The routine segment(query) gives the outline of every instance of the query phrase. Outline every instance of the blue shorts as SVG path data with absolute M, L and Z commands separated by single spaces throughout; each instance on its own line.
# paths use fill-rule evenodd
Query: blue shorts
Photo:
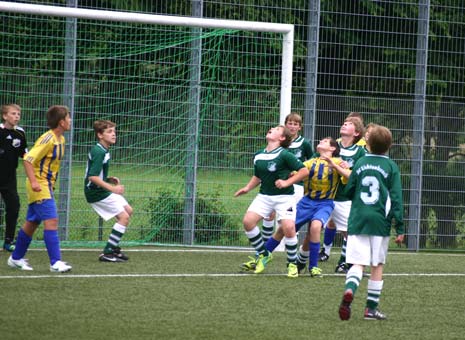
M 326 224 L 334 208 L 334 201 L 329 199 L 324 199 L 314 200 L 308 197 L 309 196 L 305 196 L 297 203 L 297 212 L 295 224 L 296 226 L 296 231 L 298 231 L 302 225 L 314 220 L 318 220 L 321 221 L 322 225 Z
M 46 199 L 41 201 L 29 204 L 28 207 L 26 219 L 28 222 L 32 222 L 38 224 L 39 224 L 43 221 L 51 219 L 58 218 L 56 204 L 54 199 Z

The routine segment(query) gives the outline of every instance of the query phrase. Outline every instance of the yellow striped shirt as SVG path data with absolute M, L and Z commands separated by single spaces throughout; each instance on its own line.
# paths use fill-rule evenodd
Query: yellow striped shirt
M 65 138 L 62 136 L 58 139 L 51 129 L 38 138 L 33 148 L 28 153 L 24 155 L 24 160 L 32 164 L 34 168 L 34 173 L 36 178 L 42 189 L 40 192 L 33 192 L 29 179 L 26 179 L 26 186 L 28 199 L 28 203 L 32 203 L 46 199 L 53 198 L 53 193 L 54 187 L 60 166 L 60 163 L 64 156 Z
M 338 185 L 341 180 L 347 183 L 346 179 L 341 177 L 337 171 L 329 166 L 327 162 L 318 157 L 304 162 L 304 165 L 309 169 L 309 176 L 304 179 L 304 183 L 305 195 L 308 195 L 312 199 L 334 199 Z M 333 157 L 334 163 L 338 164 L 342 163 L 342 159 Z

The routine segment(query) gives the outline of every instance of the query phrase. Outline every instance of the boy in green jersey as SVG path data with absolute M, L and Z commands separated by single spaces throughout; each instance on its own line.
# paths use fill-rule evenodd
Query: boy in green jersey
M 108 177 L 109 164 L 110 158 L 109 147 L 116 143 L 116 124 L 107 120 L 98 120 L 94 122 L 94 129 L 98 142 L 91 149 L 89 153 L 86 171 L 84 191 L 87 202 L 91 204 L 92 208 L 106 221 L 114 217 L 117 220 L 113 227 L 107 243 L 102 253 L 99 257 L 99 260 L 105 262 L 120 262 L 127 261 L 128 257 L 120 250 L 119 243 L 126 230 L 133 210 L 126 200 L 123 196 L 125 188 L 117 177 Z
M 300 134 L 303 122 L 301 116 L 295 112 L 291 112 L 285 119 L 285 125 L 289 130 L 291 134 L 291 142 L 287 149 L 290 152 L 295 155 L 296 158 L 303 162 L 311 158 L 314 152 L 310 142 Z M 262 237 L 265 242 L 271 237 L 274 231 L 275 221 L 274 211 L 271 216 L 263 219 Z M 294 184 L 294 197 L 297 203 L 304 195 L 304 191 L 303 182 Z M 279 250 L 284 250 L 285 248 L 284 241 L 278 246 Z
M 319 253 L 321 228 L 328 220 L 334 208 L 334 197 L 338 186 L 343 180 L 346 184 L 351 170 L 345 169 L 340 165 L 344 162 L 338 157 L 339 153 L 339 145 L 332 137 L 326 137 L 321 140 L 317 147 L 318 157 L 315 157 L 303 163 L 309 171 L 309 176 L 304 180 L 305 190 L 305 196 L 297 203 L 296 226 L 296 230 L 299 230 L 302 225 L 309 223 L 308 230 L 304 243 L 306 243 L 309 251 L 304 261 L 300 261 L 298 257 L 296 262 L 298 270 L 305 268 L 305 263 L 309 258 L 309 272 L 312 277 L 322 277 L 322 272 L 318 266 L 318 257 Z M 279 227 L 277 231 L 266 243 L 265 246 L 269 252 L 273 252 L 282 238 L 282 232 Z
M 288 260 L 288 276 L 293 277 L 297 270 L 295 263 L 297 248 L 297 239 L 295 229 L 296 203 L 293 196 L 294 192 L 293 184 L 302 181 L 308 174 L 308 170 L 295 156 L 285 149 L 291 142 L 291 134 L 287 128 L 280 125 L 269 130 L 266 136 L 267 144 L 266 148 L 256 153 L 254 157 L 254 174 L 247 185 L 236 192 L 235 197 L 245 194 L 260 185 L 260 191 L 249 207 L 243 219 L 243 223 L 246 235 L 259 255 L 253 267 L 242 267 L 247 270 L 253 270 L 257 274 L 263 272 L 265 267 L 272 257 L 266 249 L 260 230 L 257 225 L 262 219 L 269 216 L 275 210 L 277 219 L 283 230 L 285 238 L 285 243 Z M 294 176 L 289 176 L 293 171 L 297 171 Z
M 370 276 L 367 287 L 368 292 L 364 316 L 366 320 L 383 320 L 387 317 L 377 309 L 383 285 L 383 267 L 386 261 L 391 228 L 394 221 L 397 236 L 394 241 L 399 244 L 403 242 L 404 234 L 402 189 L 399 169 L 395 162 L 386 155 L 392 143 L 392 134 L 386 127 L 378 125 L 371 125 L 367 141 L 368 154 L 357 161 L 353 168 L 349 181 L 345 189 L 345 193 L 352 201 L 348 224 L 348 233 L 346 258 L 348 263 L 352 265 L 346 274 L 345 289 L 339 309 L 340 320 L 348 320 L 351 315 L 351 304 L 362 279 L 364 266 L 371 266 Z
M 335 272 L 340 273 L 347 272 L 348 266 L 346 263 L 346 249 L 347 223 L 351 205 L 351 201 L 344 194 L 344 190 L 345 184 L 340 184 L 337 190 L 335 198 L 335 206 L 328 223 L 325 227 L 323 246 L 319 255 L 320 261 L 328 261 L 332 245 L 337 231 L 341 232 L 344 238 L 342 246 L 341 253 Z M 347 164 L 349 168 L 352 168 L 356 161 L 365 155 L 366 151 L 365 147 L 358 144 L 362 140 L 364 129 L 363 122 L 359 117 L 349 115 L 344 122 L 340 129 L 340 137 L 338 141 L 340 148 L 340 156 Z

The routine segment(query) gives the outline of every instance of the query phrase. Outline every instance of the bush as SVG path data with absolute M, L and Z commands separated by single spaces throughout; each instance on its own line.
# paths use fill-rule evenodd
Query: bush
M 165 190 L 158 193 L 156 198 L 150 198 L 148 209 L 150 213 L 150 228 L 148 232 L 144 237 L 144 242 L 152 242 L 178 244 L 190 244 L 191 232 L 188 228 L 184 228 L 185 206 L 184 199 L 172 191 Z M 238 236 L 240 233 L 237 226 L 231 220 L 224 205 L 219 199 L 218 195 L 206 197 L 201 194 L 196 197 L 193 244 L 204 245 L 226 245 L 237 244 Z

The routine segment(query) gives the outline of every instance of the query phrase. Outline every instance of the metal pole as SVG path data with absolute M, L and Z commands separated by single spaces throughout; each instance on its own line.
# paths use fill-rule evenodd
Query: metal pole
M 201 64 L 202 42 L 201 37 L 202 29 L 196 27 L 192 28 L 193 35 L 198 37 L 192 41 L 191 65 L 190 70 L 189 120 L 188 122 L 186 160 L 185 195 L 183 243 L 191 246 L 194 242 L 196 207 L 196 194 L 198 155 L 198 142 L 199 136 L 200 114 L 201 75 Z M 192 3 L 192 15 L 200 18 L 203 14 L 203 0 L 194 0 Z
M 64 240 L 68 239 L 69 230 L 68 232 L 70 211 L 71 193 L 71 179 L 72 171 L 71 166 L 73 139 L 73 129 L 65 133 L 66 142 L 64 159 L 61 162 L 59 177 L 60 177 L 60 186 L 58 207 L 60 239 Z M 77 33 L 77 18 L 66 18 L 65 45 L 64 72 L 63 99 L 63 104 L 67 106 L 70 110 L 71 119 L 74 115 L 75 78 L 76 45 Z M 67 6 L 77 8 L 78 0 L 67 0 Z
M 413 123 L 413 142 L 410 192 L 408 234 L 408 243 L 407 245 L 409 249 L 418 251 L 420 247 L 422 182 L 424 145 L 423 140 L 424 136 L 425 114 L 426 89 L 427 69 L 428 39 L 430 8 L 430 0 L 419 0 L 418 32 L 417 43 L 415 95 Z
M 306 79 L 306 88 L 304 110 L 304 128 L 303 135 L 313 143 L 315 135 L 316 115 L 317 87 L 318 57 L 319 30 L 320 14 L 320 0 L 316 0 L 314 1 L 309 1 L 309 16 L 308 33 L 309 37 L 307 45 L 307 56 Z

